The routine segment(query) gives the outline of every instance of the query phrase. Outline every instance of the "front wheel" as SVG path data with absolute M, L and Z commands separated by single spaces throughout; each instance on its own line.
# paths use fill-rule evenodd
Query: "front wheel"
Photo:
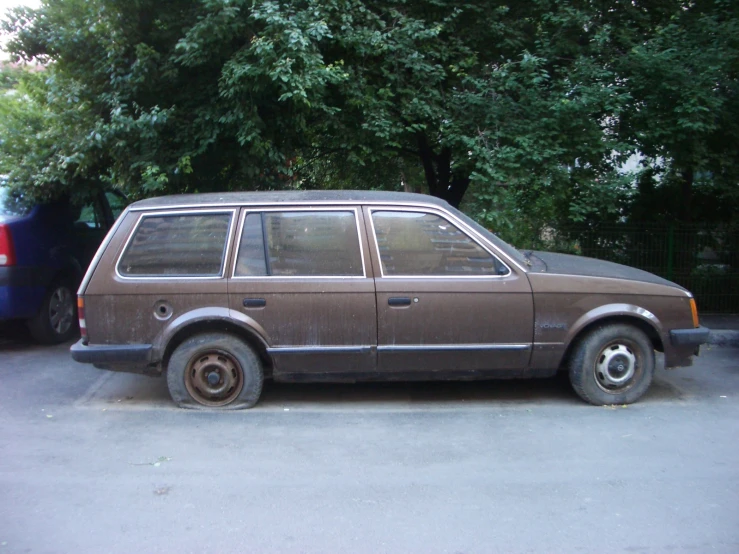
M 575 346 L 569 362 L 569 374 L 571 383 L 576 393 L 584 400 L 595 405 L 628 404 L 636 401 L 648 390 L 653 377 L 655 365 L 654 347 L 644 331 L 627 324 L 612 324 L 595 329 L 583 337 Z
M 202 333 L 188 338 L 175 349 L 169 361 L 167 369 L 167 383 L 171 397 L 182 408 L 211 408 L 238 409 L 254 407 L 261 394 L 263 382 L 263 373 L 260 361 L 249 345 L 232 335 L 220 333 Z

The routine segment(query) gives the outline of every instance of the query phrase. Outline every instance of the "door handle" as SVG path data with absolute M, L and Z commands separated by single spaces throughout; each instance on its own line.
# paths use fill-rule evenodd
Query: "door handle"
M 388 305 L 397 307 L 398 306 L 411 306 L 411 298 L 407 297 L 389 297 L 388 300 Z
M 245 298 L 243 301 L 243 306 L 248 308 L 252 308 L 265 307 L 266 305 L 266 300 L 261 298 Z

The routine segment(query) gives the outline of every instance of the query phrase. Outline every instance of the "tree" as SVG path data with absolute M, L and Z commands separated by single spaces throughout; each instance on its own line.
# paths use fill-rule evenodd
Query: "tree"
M 649 168 L 642 178 L 636 209 L 657 218 L 666 217 L 688 222 L 697 219 L 730 219 L 739 205 L 739 51 L 739 5 L 731 1 L 711 0 L 686 4 L 661 21 L 646 41 L 635 46 L 618 61 L 617 72 L 629 82 L 630 93 L 634 100 L 621 115 L 621 130 L 625 140 L 637 146 Z
M 501 0 L 206 0 L 138 0 L 124 3 L 111 0 L 46 0 L 38 10 L 17 9 L 4 26 L 14 37 L 9 46 L 18 58 L 46 62 L 48 75 L 37 96 L 52 116 L 38 138 L 45 148 L 23 172 L 11 170 L 11 179 L 47 192 L 102 180 L 138 195 L 172 192 L 292 187 L 408 188 L 422 190 L 459 205 L 466 196 L 483 220 L 495 225 L 517 218 L 535 230 L 556 220 L 582 220 L 595 215 L 622 218 L 633 188 L 617 169 L 636 150 L 672 166 L 676 175 L 718 175 L 728 188 L 739 166 L 726 138 L 736 138 L 736 8 L 724 0 L 624 0 L 505 3 Z

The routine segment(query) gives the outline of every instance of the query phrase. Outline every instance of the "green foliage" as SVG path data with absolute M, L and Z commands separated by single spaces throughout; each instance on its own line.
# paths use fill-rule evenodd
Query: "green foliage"
M 2 64 L 0 61 L 0 92 L 4 92 L 15 89 L 18 85 L 23 71 L 21 68 L 15 67 L 9 64 Z
M 661 20 L 646 41 L 634 45 L 616 64 L 619 74 L 628 80 L 633 101 L 621 114 L 620 133 L 624 140 L 636 145 L 645 158 L 645 164 L 649 169 L 644 179 L 651 179 L 652 192 L 639 197 L 649 203 L 653 216 L 686 221 L 715 218 L 720 210 L 725 221 L 737 216 L 737 199 L 739 174 L 739 3 L 723 0 L 685 4 Z M 644 218 L 645 206 L 637 206 L 638 215 Z M 659 197 L 661 208 L 654 202 Z
M 486 224 L 524 244 L 534 242 L 547 230 L 570 222 L 615 221 L 648 211 L 649 198 L 674 197 L 675 187 L 687 201 L 659 214 L 685 217 L 716 192 L 726 205 L 737 206 L 739 116 L 737 80 L 737 4 L 726 0 L 627 0 L 506 3 L 501 0 L 145 0 L 45 0 L 40 9 L 16 8 L 3 27 L 13 35 L 9 48 L 19 59 L 42 61 L 47 71 L 17 99 L 5 99 L 9 117 L 0 162 L 11 181 L 33 195 L 48 195 L 102 181 L 126 190 L 133 197 L 165 193 L 273 188 L 380 188 L 425 191 L 463 206 Z M 649 169 L 639 180 L 618 170 L 625 160 L 639 151 Z

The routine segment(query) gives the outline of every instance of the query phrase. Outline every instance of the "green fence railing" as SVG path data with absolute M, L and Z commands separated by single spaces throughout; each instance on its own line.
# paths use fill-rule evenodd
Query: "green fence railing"
M 553 232 L 549 240 L 544 240 L 544 247 L 552 250 L 569 252 L 625 264 L 651 272 L 681 285 L 693 292 L 701 313 L 739 313 L 739 224 L 725 225 L 674 224 L 616 224 L 593 227 L 573 226 Z

